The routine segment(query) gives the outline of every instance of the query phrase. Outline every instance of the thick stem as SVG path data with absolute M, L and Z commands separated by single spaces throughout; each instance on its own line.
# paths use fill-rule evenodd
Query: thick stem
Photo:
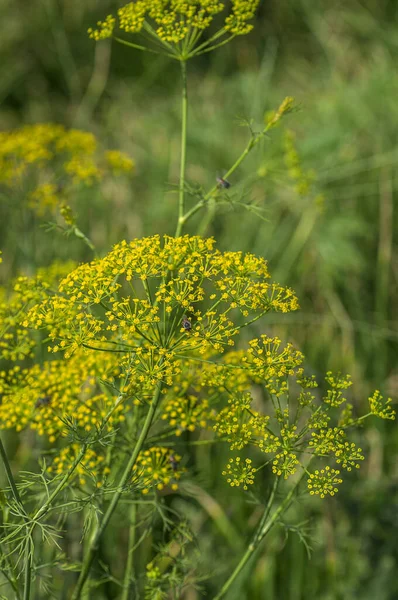
M 159 401 L 161 390 L 161 383 L 159 383 L 156 389 L 139 437 L 130 458 L 120 479 L 118 488 L 114 495 L 94 536 L 90 543 L 88 551 L 84 559 L 80 576 L 73 594 L 71 600 L 78 600 L 81 596 L 82 591 L 98 549 L 99 541 L 104 533 L 115 510 L 128 480 L 131 476 L 131 471 L 136 462 L 138 455 L 142 448 L 153 420 Z
M 274 486 L 261 519 L 253 536 L 252 540 L 236 568 L 213 600 L 220 600 L 225 595 L 255 552 L 264 538 L 282 514 L 286 511 L 290 504 L 296 490 L 305 474 L 305 469 L 303 473 L 288 493 L 284 500 L 269 518 L 268 517 L 276 490 L 276 483 Z
M 178 220 L 175 235 L 177 237 L 181 235 L 184 222 L 185 199 L 184 198 L 185 179 L 186 159 L 187 123 L 188 106 L 187 87 L 187 68 L 185 59 L 180 61 L 181 66 L 182 80 L 182 111 L 181 134 L 180 174 L 179 191 Z
M 128 600 L 131 598 L 130 591 L 131 584 L 134 573 L 134 552 L 136 533 L 136 520 L 137 506 L 134 502 L 131 507 L 130 517 L 129 534 L 128 551 L 123 586 L 123 591 L 121 596 L 121 600 Z

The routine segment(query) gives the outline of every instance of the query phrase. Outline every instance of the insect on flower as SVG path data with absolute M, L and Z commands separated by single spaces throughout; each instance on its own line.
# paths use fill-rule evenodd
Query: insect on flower
M 51 401 L 51 397 L 49 396 L 46 396 L 38 398 L 35 404 L 35 407 L 36 409 L 44 407 L 49 405 Z
M 173 454 L 172 453 L 169 457 L 169 461 L 173 472 L 176 472 L 178 468 L 179 462 Z
M 225 179 L 221 177 L 217 177 L 216 179 L 219 187 L 225 189 L 229 189 L 231 186 L 231 184 Z
M 182 321 L 182 326 L 186 332 L 191 331 L 192 327 L 191 321 L 184 315 Z

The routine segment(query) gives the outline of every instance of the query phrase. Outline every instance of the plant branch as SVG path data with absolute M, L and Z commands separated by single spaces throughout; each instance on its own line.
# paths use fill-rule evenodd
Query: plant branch
M 185 60 L 180 60 L 182 79 L 182 104 L 181 141 L 180 168 L 179 194 L 178 215 L 178 220 L 175 235 L 177 237 L 181 235 L 184 223 L 185 199 L 184 197 L 186 160 L 187 125 L 188 106 L 187 87 L 187 65 Z
M 306 473 L 303 468 L 303 473 L 290 490 L 283 501 L 268 519 L 274 498 L 277 484 L 275 483 L 261 519 L 253 536 L 252 540 L 236 568 L 213 600 L 220 600 L 225 595 L 255 552 L 264 538 L 281 516 L 288 508 L 298 487 Z
M 134 573 L 134 554 L 136 534 L 136 521 L 137 505 L 133 503 L 131 506 L 130 514 L 129 533 L 129 537 L 127 557 L 126 566 L 123 584 L 123 591 L 121 596 L 121 600 L 128 600 L 131 598 L 130 591 L 131 584 Z
M 84 559 L 80 576 L 72 596 L 71 600 L 78 600 L 81 596 L 84 585 L 89 575 L 90 570 L 98 550 L 100 540 L 106 529 L 119 501 L 129 477 L 131 477 L 131 471 L 135 464 L 138 456 L 142 448 L 153 420 L 159 402 L 161 391 L 161 383 L 159 383 L 155 390 L 153 397 L 140 434 L 130 458 L 120 479 L 118 487 L 91 542 L 86 556 Z

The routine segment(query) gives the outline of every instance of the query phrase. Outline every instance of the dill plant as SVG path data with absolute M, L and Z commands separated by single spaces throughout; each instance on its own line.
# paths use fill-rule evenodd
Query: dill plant
M 328 372 L 323 384 L 305 372 L 303 354 L 291 344 L 266 334 L 241 345 L 241 331 L 271 312 L 289 313 L 300 308 L 294 291 L 271 280 L 266 261 L 249 253 L 219 251 L 214 240 L 184 233 L 185 225 L 197 211 L 222 201 L 225 191 L 219 183 L 207 192 L 197 194 L 195 205 L 187 207 L 185 174 L 188 118 L 187 60 L 214 49 L 250 31 L 258 0 L 233 0 L 225 17 L 226 3 L 213 0 L 182 1 L 138 0 L 123 7 L 88 32 L 97 41 L 110 36 L 132 48 L 165 55 L 180 62 L 182 75 L 181 158 L 176 236 L 156 235 L 117 244 L 107 254 L 83 265 L 55 264 L 32 277 L 18 276 L 0 301 L 0 353 L 7 366 L 0 372 L 1 430 L 34 431 L 41 442 L 38 471 L 24 473 L 15 481 L 2 441 L 0 451 L 9 485 L 3 495 L 2 552 L 1 573 L 17 598 L 55 597 L 51 578 L 65 577 L 68 570 L 77 572 L 70 598 L 97 597 L 96 587 L 111 581 L 121 600 L 136 597 L 155 599 L 182 597 L 186 588 L 198 585 L 190 524 L 166 502 L 168 494 L 183 493 L 190 476 L 190 451 L 195 443 L 225 443 L 232 453 L 222 472 L 226 485 L 239 488 L 263 508 L 249 542 L 234 570 L 213 599 L 223 598 L 273 526 L 280 521 L 301 488 L 322 499 L 337 494 L 344 472 L 359 468 L 365 456 L 353 437 L 353 430 L 371 415 L 393 420 L 396 413 L 377 390 L 369 399 L 369 412 L 357 417 L 349 401 L 350 376 Z M 250 141 L 224 177 L 233 173 L 256 145 L 293 107 L 293 98 L 286 98 L 277 110 L 267 115 L 261 131 L 250 130 Z M 100 555 L 112 525 L 120 538 L 127 522 L 128 533 L 123 568 L 105 563 Z M 67 552 L 61 537 L 78 523 L 82 528 L 82 550 Z M 142 569 L 136 550 L 149 541 L 152 546 L 151 558 Z M 286 139 L 294 177 L 302 182 L 290 137 Z M 261 471 L 266 469 L 272 482 L 265 497 L 259 484 Z M 128 171 L 133 165 L 115 153 L 107 159 Z M 76 222 L 69 208 L 63 207 L 65 222 L 71 226 Z M 117 25 L 123 34 L 142 36 L 137 43 L 115 33 Z M 205 38 L 206 30 L 219 19 L 220 28 Z M 165 533 L 162 541 L 155 541 L 159 522 Z

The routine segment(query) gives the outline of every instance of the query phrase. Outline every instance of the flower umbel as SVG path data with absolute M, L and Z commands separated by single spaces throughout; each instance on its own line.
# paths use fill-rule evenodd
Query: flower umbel
M 91 38 L 97 41 L 114 36 L 116 27 L 126 34 L 144 34 L 155 43 L 151 46 L 142 46 L 123 40 L 117 40 L 142 50 L 159 51 L 159 43 L 163 48 L 163 52 L 176 59 L 184 60 L 198 54 L 209 51 L 229 41 L 238 35 L 244 35 L 250 32 L 253 27 L 252 22 L 260 0 L 231 0 L 231 11 L 220 25 L 218 31 L 201 43 L 202 32 L 211 26 L 216 16 L 226 8 L 227 3 L 216 0 L 152 0 L 135 0 L 118 9 L 116 18 L 109 14 L 104 21 L 99 21 L 96 28 L 89 28 L 88 33 Z

